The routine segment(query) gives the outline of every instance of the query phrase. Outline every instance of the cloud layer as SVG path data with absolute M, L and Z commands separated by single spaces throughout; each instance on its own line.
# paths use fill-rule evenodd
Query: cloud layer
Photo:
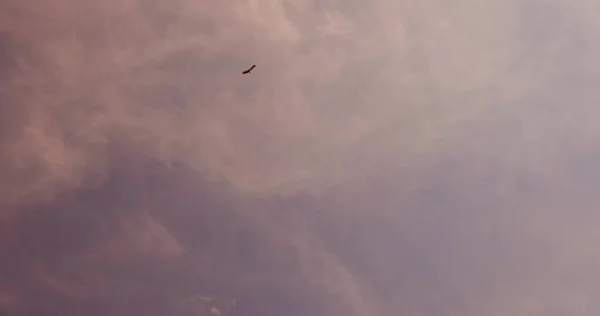
M 596 83 L 600 70 L 596 40 L 598 6 L 593 1 L 534 3 L 462 0 L 451 5 L 438 0 L 393 2 L 243 0 L 227 1 L 28 1 L 5 0 L 0 6 L 0 255 L 0 310 L 16 315 L 107 315 L 209 315 L 478 315 L 597 314 L 600 307 L 592 301 L 599 283 L 595 191 L 600 183 Z M 258 64 L 252 75 L 240 75 L 249 64 Z

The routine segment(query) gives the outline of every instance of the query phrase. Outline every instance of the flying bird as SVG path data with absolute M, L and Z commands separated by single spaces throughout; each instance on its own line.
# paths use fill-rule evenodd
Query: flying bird
M 252 65 L 250 68 L 242 72 L 244 74 L 249 74 L 256 66 L 257 65 Z

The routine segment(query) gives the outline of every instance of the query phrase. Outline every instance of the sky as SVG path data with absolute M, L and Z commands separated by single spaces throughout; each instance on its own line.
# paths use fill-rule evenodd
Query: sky
M 596 212 L 600 182 L 600 115 L 596 85 L 600 82 L 600 45 L 595 38 L 600 30 L 600 4 L 594 0 L 562 1 L 420 0 L 383 1 L 291 0 L 106 0 L 0 0 L 0 313 L 4 315 L 100 315 L 345 316 L 598 315 L 600 286 L 600 214 Z M 254 63 L 258 66 L 248 76 L 240 73 Z

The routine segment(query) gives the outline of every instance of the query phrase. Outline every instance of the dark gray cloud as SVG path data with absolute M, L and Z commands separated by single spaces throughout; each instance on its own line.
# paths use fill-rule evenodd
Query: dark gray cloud
M 596 108 L 599 46 L 594 39 L 598 26 L 594 1 L 533 3 L 462 0 L 451 5 L 438 0 L 397 2 L 269 1 L 28 1 L 6 0 L 0 4 L 0 250 L 0 311 L 15 315 L 207 315 L 219 312 L 223 315 L 596 315 L 600 308 L 593 298 L 598 289 L 596 189 L 600 184 L 598 112 Z M 249 64 L 258 64 L 251 76 L 240 75 Z

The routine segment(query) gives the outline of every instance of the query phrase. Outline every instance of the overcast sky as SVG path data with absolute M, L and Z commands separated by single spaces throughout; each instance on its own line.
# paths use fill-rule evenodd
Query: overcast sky
M 291 0 L 105 0 L 0 0 L 0 312 L 4 315 L 163 315 L 290 316 L 467 316 L 600 315 L 600 219 L 598 193 L 600 189 L 600 58 L 600 4 L 595 0 L 562 1 L 420 0 L 385 1 Z M 254 63 L 258 66 L 248 76 L 240 73 Z

